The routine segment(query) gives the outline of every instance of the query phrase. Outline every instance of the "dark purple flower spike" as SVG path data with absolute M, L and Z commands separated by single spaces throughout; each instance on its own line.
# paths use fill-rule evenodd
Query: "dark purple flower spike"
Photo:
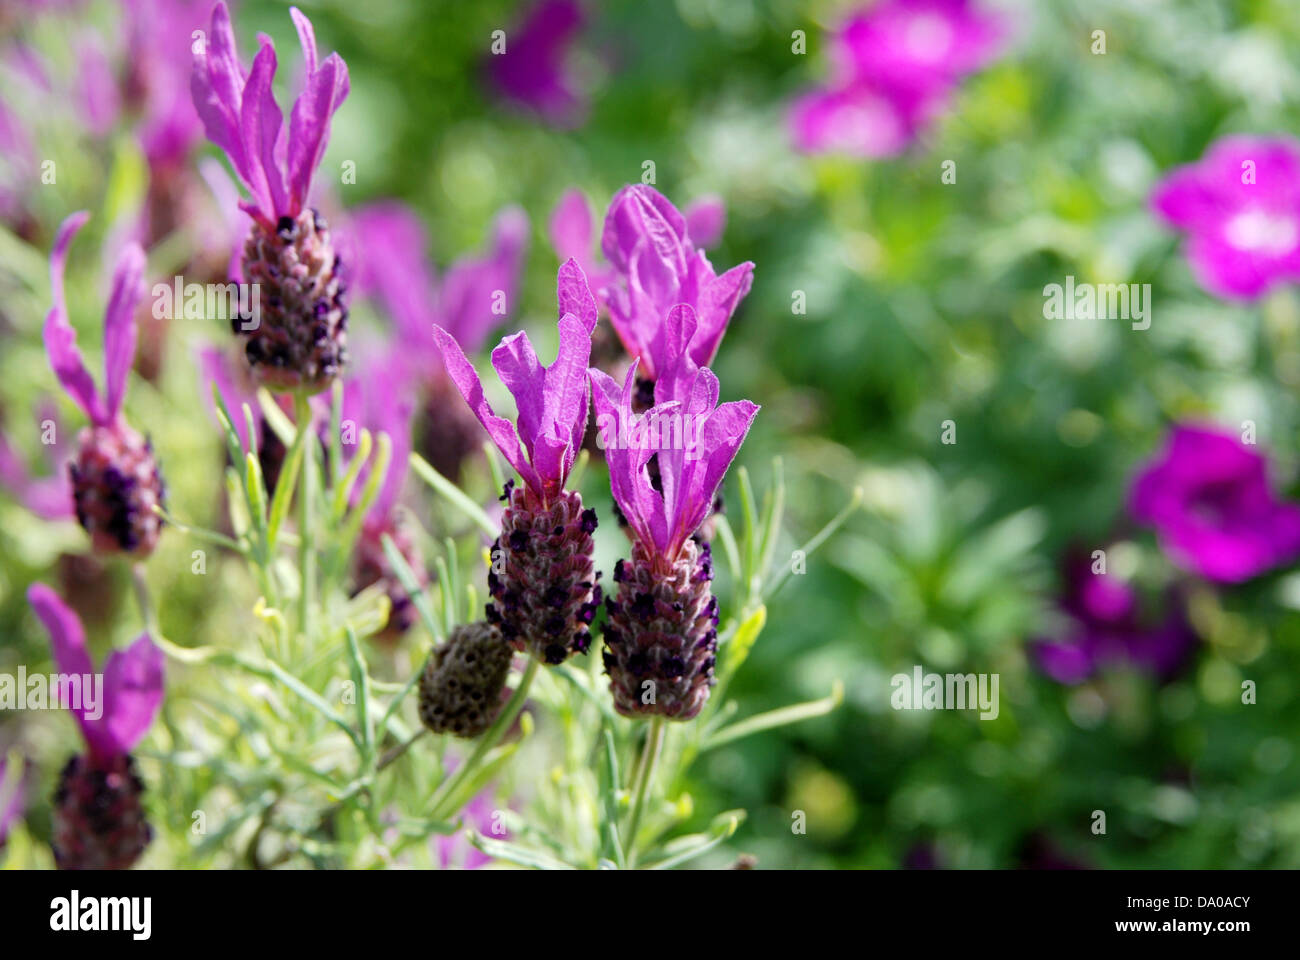
M 633 541 L 631 558 L 616 565 L 617 598 L 608 598 L 604 661 L 618 712 L 626 716 L 656 715 L 689 721 L 700 712 L 713 686 L 719 605 L 711 591 L 712 563 L 709 545 L 698 545 L 691 537 L 707 517 L 726 472 L 739 449 L 759 408 L 747 400 L 718 405 L 718 379 L 705 367 L 673 381 L 673 393 L 685 398 L 661 402 L 639 417 L 634 410 L 637 370 L 635 362 L 621 387 L 602 371 L 589 370 L 598 425 L 603 434 L 613 496 L 626 520 Z M 683 336 L 693 331 L 694 319 L 690 307 L 681 306 L 670 324 Z M 657 466 L 657 480 L 648 468 L 652 458 Z M 664 431 L 664 424 L 680 424 L 675 431 Z M 674 432 L 679 442 L 664 442 Z
M 271 88 L 277 65 L 274 44 L 264 35 L 249 73 L 241 68 L 227 6 L 217 3 L 206 42 L 195 55 L 190 91 L 208 138 L 224 151 L 252 198 L 239 203 L 253 220 L 241 258 L 244 281 L 260 287 L 260 315 L 253 323 L 242 317 L 232 324 L 236 333 L 245 338 L 245 354 L 259 381 L 272 390 L 317 393 L 329 386 L 346 364 L 347 289 L 341 275 L 342 266 L 324 218 L 307 204 L 312 179 L 326 148 L 332 116 L 349 94 L 348 68 L 336 52 L 319 63 L 313 27 L 297 7 L 290 10 L 302 47 L 307 72 L 306 87 L 293 106 L 286 135 Z
M 573 652 L 586 652 L 591 641 L 588 629 L 599 601 L 592 560 L 596 512 L 582 507 L 581 495 L 563 488 L 582 443 L 588 416 L 587 370 L 598 308 L 581 269 L 572 258 L 560 267 L 557 280 L 559 352 L 551 367 L 542 367 L 525 332 L 506 337 L 492 352 L 492 365 L 517 402 L 517 425 L 495 414 L 485 397 L 479 377 L 453 336 L 435 325 L 434 331 L 449 376 L 501 452 L 525 483 L 520 487 L 507 483 L 501 535 L 492 550 L 493 568 L 487 583 L 493 599 L 486 614 L 512 644 L 548 664 L 560 664 Z
M 127 869 L 138 859 L 153 836 L 142 806 L 143 786 L 130 753 L 144 736 L 157 713 L 163 697 L 163 655 L 146 634 L 126 649 L 112 652 L 103 664 L 102 698 L 95 704 L 83 693 L 95 672 L 79 619 L 52 590 L 41 584 L 32 584 L 27 593 L 29 603 L 48 632 L 59 674 L 81 677 L 83 694 L 80 703 L 64 704 L 78 721 L 88 750 L 71 758 L 63 769 L 54 798 L 52 842 L 56 863 L 60 869 Z
M 65 391 L 87 415 L 92 423 L 79 434 L 77 458 L 69 466 L 75 511 L 80 524 L 90 534 L 94 550 L 101 552 L 122 552 L 141 557 L 148 556 L 156 546 L 162 524 L 153 507 L 164 505 L 165 490 L 150 443 L 123 421 L 122 407 L 136 346 L 135 308 L 143 294 L 144 253 L 137 244 L 127 244 L 118 260 L 104 322 L 105 394 L 100 394 L 76 344 L 76 334 L 67 317 L 63 280 L 67 253 L 73 237 L 89 217 L 83 212 L 69 216 L 59 228 L 51 258 L 51 283 L 53 303 L 44 325 L 44 342 L 53 370 Z

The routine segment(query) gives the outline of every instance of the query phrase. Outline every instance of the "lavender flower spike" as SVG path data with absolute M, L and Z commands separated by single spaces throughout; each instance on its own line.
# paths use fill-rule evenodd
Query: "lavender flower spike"
M 87 746 L 86 753 L 72 757 L 63 769 L 54 798 L 52 841 L 56 864 L 62 869 L 127 869 L 139 858 L 153 836 L 141 803 L 143 787 L 130 754 L 153 722 L 163 697 L 163 654 L 146 634 L 125 650 L 113 651 L 104 662 L 98 699 L 89 695 L 91 678 L 96 673 L 79 619 L 48 586 L 33 584 L 27 592 L 29 604 L 47 629 L 60 675 L 80 678 L 81 700 L 63 704 L 77 719 Z
M 602 371 L 590 370 L 597 421 L 603 437 L 614 499 L 626 518 L 633 541 L 631 561 L 620 560 L 615 569 L 618 597 L 608 599 L 604 659 L 617 711 L 626 716 L 658 715 L 689 721 L 700 712 L 713 686 L 719 606 L 709 587 L 713 574 L 709 546 L 698 546 L 691 537 L 706 518 L 726 472 L 739 449 L 759 408 L 747 400 L 718 405 L 718 378 L 707 368 L 699 368 L 673 391 L 680 398 L 659 403 L 639 418 L 633 411 L 638 369 L 635 362 L 622 387 Z M 672 323 L 684 332 L 695 325 L 688 306 L 680 306 Z M 677 422 L 676 443 L 666 442 L 672 433 L 662 426 Z M 657 463 L 658 484 L 647 467 L 652 459 Z
M 479 377 L 454 338 L 439 326 L 433 328 L 448 374 L 499 449 L 525 482 L 521 489 L 507 483 L 501 534 L 492 549 L 493 567 L 487 582 L 493 599 L 486 609 L 487 617 L 515 647 L 550 665 L 563 662 L 571 652 L 586 653 L 590 643 L 589 628 L 601 595 L 592 571 L 593 534 L 597 522 L 594 509 L 583 509 L 579 493 L 562 489 L 584 437 L 588 413 L 586 373 L 598 308 L 579 265 L 570 258 L 559 270 L 557 281 L 560 344 L 556 362 L 543 369 L 525 332 L 504 338 L 491 354 L 494 368 L 517 402 L 517 427 L 493 412 L 485 397 Z
M 306 205 L 313 175 L 324 154 L 332 116 L 350 92 L 347 68 L 336 52 L 319 63 L 312 24 L 296 7 L 290 10 L 302 47 L 307 72 L 306 87 L 292 108 L 287 134 L 282 134 L 282 114 L 270 90 L 277 65 L 274 44 L 264 36 L 250 72 L 245 73 L 239 61 L 228 11 L 223 1 L 214 8 L 207 42 L 196 51 L 190 89 L 208 138 L 224 151 L 252 198 L 239 204 L 254 219 L 243 250 L 242 271 L 246 282 L 260 285 L 261 316 L 251 330 L 243 319 L 235 322 L 235 332 L 246 338 L 245 354 L 259 380 L 271 390 L 321 392 L 338 376 L 346 360 L 347 310 L 340 263 L 324 217 Z
M 135 355 L 136 336 L 135 309 L 143 293 L 144 253 L 136 243 L 126 245 L 117 263 L 104 321 L 105 395 L 100 394 L 76 344 L 76 334 L 68 319 L 63 284 L 66 257 L 73 237 L 89 217 L 85 212 L 70 215 L 59 228 L 51 256 L 51 283 L 53 302 L 42 331 L 47 353 L 59 383 L 92 422 L 78 437 L 78 455 L 69 467 L 76 518 L 91 537 L 93 549 L 100 552 L 122 552 L 146 558 L 156 546 L 162 523 L 153 506 L 164 504 L 165 490 L 149 441 L 125 423 L 121 415 L 127 380 Z

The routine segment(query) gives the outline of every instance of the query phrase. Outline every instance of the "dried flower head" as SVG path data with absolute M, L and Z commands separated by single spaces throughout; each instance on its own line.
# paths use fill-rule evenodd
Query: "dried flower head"
M 512 655 L 510 647 L 493 624 L 481 621 L 456 627 L 446 641 L 432 651 L 419 682 L 419 713 L 423 724 L 436 734 L 448 733 L 461 738 L 476 738 L 489 727 L 501 708 L 501 692 L 508 676 Z

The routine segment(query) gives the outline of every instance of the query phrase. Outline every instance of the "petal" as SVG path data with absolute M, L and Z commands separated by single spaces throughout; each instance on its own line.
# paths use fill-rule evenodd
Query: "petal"
M 60 226 L 51 255 L 50 274 L 53 305 L 47 316 L 43 332 L 44 343 L 54 372 L 62 387 L 95 423 L 107 422 L 107 416 L 92 378 L 84 363 L 76 342 L 76 334 L 67 317 L 63 280 L 68 249 L 73 238 L 90 215 L 84 211 L 69 216 Z
M 559 345 L 556 361 L 545 371 L 544 400 L 544 420 L 549 426 L 549 435 L 562 443 L 562 462 L 554 469 L 544 470 L 535 460 L 534 465 L 543 479 L 554 479 L 557 490 L 564 483 L 585 433 L 588 410 L 588 384 L 586 375 L 591 351 L 591 337 L 583 322 L 571 314 L 566 314 L 559 322 Z
M 121 410 L 125 394 L 128 376 L 135 357 L 137 334 L 135 311 L 144 293 L 145 253 L 138 243 L 129 243 L 119 258 L 105 315 L 104 349 L 105 355 L 107 416 L 111 419 L 117 417 Z
M 575 258 L 571 257 L 561 265 L 557 277 L 557 294 L 559 318 L 571 313 L 581 322 L 589 335 L 593 332 L 598 318 L 598 308 L 583 271 Z
M 654 394 L 656 404 L 673 400 L 686 400 L 698 368 L 691 358 L 688 347 L 697 336 L 698 318 L 693 308 L 687 304 L 678 304 L 671 309 L 656 331 L 648 347 L 656 380 Z
M 577 189 L 570 189 L 563 194 L 552 215 L 549 225 L 550 238 L 555 251 L 562 260 L 573 258 L 581 263 L 586 261 L 592 256 L 592 219 L 589 206 L 583 193 Z
M 443 323 L 454 332 L 459 341 L 476 350 L 492 329 L 500 325 L 513 310 L 528 239 L 529 220 L 521 208 L 509 206 L 499 214 L 495 223 L 491 251 L 482 259 L 468 258 L 458 261 L 447 271 L 439 298 L 439 310 Z M 505 312 L 495 312 L 499 292 L 505 298 Z
M 526 448 L 533 455 L 535 446 L 544 429 L 546 374 L 526 333 L 521 331 L 502 340 L 492 353 L 492 364 L 500 379 L 516 400 L 518 432 Z
M 745 262 L 730 269 L 707 285 L 701 293 L 699 304 L 700 327 L 691 346 L 691 356 L 696 364 L 703 367 L 712 363 L 729 322 L 740 301 L 751 290 L 754 266 L 753 262 Z
M 435 340 L 442 354 L 447 373 L 502 454 L 531 488 L 541 496 L 542 491 L 538 477 L 524 457 L 515 428 L 509 421 L 496 415 L 485 398 L 479 378 L 454 337 L 435 324 L 433 328 Z
M 162 701 L 164 689 L 164 656 L 147 634 L 142 634 L 127 650 L 114 650 L 104 663 L 103 714 L 99 722 L 103 737 L 117 753 L 129 753 L 140 741 L 152 723 Z
M 647 185 L 635 184 L 624 188 L 612 199 L 603 227 L 601 246 L 607 260 L 617 269 L 623 272 L 630 271 L 633 252 L 646 240 L 662 259 L 679 258 L 676 272 L 683 273 L 685 268 L 686 221 L 666 197 Z
M 316 72 L 318 55 L 316 41 L 313 27 L 309 19 L 302 13 L 298 7 L 294 6 L 290 8 L 290 15 L 298 34 L 304 57 L 306 72 L 309 77 Z
M 251 188 L 251 178 L 239 133 L 245 75 L 240 65 L 228 11 L 224 2 L 219 2 L 213 10 L 207 40 L 195 51 L 191 79 L 191 95 L 197 112 L 203 123 L 207 137 L 227 154 L 238 175 Z
M 715 245 L 721 238 L 724 232 L 726 223 L 726 208 L 721 198 L 714 195 L 699 198 L 687 207 L 684 213 L 689 241 L 696 248 L 706 248 Z
M 637 362 L 634 358 L 622 387 L 602 371 L 592 368 L 587 371 L 592 387 L 592 400 L 608 467 L 612 496 L 639 541 L 647 545 L 654 545 L 649 520 L 653 502 L 638 483 L 638 470 L 633 451 L 624 444 L 623 432 L 631 420 L 631 397 L 637 371 Z
M 332 53 L 317 70 L 310 75 L 307 88 L 295 103 L 291 116 L 288 159 L 289 187 L 294 207 L 300 210 L 308 195 L 312 176 L 322 160 L 328 142 L 331 118 L 349 93 L 349 80 L 346 65 L 336 53 Z
M 274 46 L 266 40 L 256 55 L 244 92 L 240 122 L 242 143 L 254 181 L 252 191 L 264 216 L 272 221 L 283 215 L 297 215 L 289 207 L 284 172 L 277 159 L 276 146 L 284 119 L 272 92 L 272 84 L 277 67 L 277 60 Z
M 83 627 L 78 617 L 58 596 L 55 592 L 44 584 L 32 583 L 27 592 L 28 603 L 42 622 L 49 636 L 55 664 L 59 673 L 65 675 L 89 676 L 95 673 L 93 661 L 87 649 Z M 76 719 L 88 744 L 95 750 L 103 746 L 96 723 L 86 716 L 84 698 L 80 707 L 66 706 Z

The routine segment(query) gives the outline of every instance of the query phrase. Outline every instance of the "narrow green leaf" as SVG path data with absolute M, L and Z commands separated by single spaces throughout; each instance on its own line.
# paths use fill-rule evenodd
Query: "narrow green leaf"
M 346 628 L 347 650 L 349 657 L 351 678 L 355 688 L 356 698 L 357 725 L 361 733 L 361 751 L 364 769 L 368 772 L 372 769 L 375 757 L 374 746 L 374 730 L 369 708 L 368 670 L 354 630 L 350 626 Z
M 440 641 L 444 636 L 441 627 L 426 593 L 420 586 L 412 570 L 389 534 L 383 534 L 381 541 L 384 552 L 400 583 L 414 604 L 426 628 L 435 641 Z
M 700 748 L 701 753 L 722 746 L 753 734 L 829 714 L 842 703 L 844 691 L 842 682 L 836 679 L 831 693 L 827 697 L 762 713 L 727 726 L 705 738 Z
M 666 858 L 653 863 L 646 864 L 645 869 L 664 870 L 678 866 L 704 853 L 722 843 L 733 835 L 744 818 L 744 811 L 730 811 L 716 818 L 708 833 L 690 835 L 676 839 L 663 847 L 664 852 L 669 854 Z
M 453 506 L 478 526 L 491 538 L 495 538 L 499 532 L 483 509 L 457 487 L 439 473 L 425 460 L 417 454 L 412 453 L 410 459 L 411 466 L 415 473 Z
M 493 490 L 502 491 L 505 485 L 505 479 L 494 442 L 489 440 L 484 442 L 482 446 L 493 482 Z
M 278 478 L 276 490 L 273 495 L 267 534 L 268 550 L 274 550 L 295 489 L 299 472 L 303 458 L 304 442 L 307 432 L 302 430 L 295 438 L 287 454 Z
M 805 560 L 809 557 L 836 532 L 859 507 L 863 498 L 862 487 L 856 487 L 851 496 L 849 503 L 813 537 L 799 549 Z M 764 591 L 762 599 L 767 602 L 779 591 L 792 573 L 792 564 L 786 564 L 780 577 Z
M 316 709 L 319 713 L 346 733 L 358 750 L 362 749 L 361 740 L 357 733 L 338 712 L 333 709 L 319 694 L 309 688 L 305 684 L 274 661 L 268 660 L 268 667 L 276 679 L 301 699 Z
M 727 560 L 729 570 L 734 581 L 743 589 L 744 585 L 740 583 L 741 575 L 739 551 L 731 525 L 725 516 L 721 514 L 716 514 L 714 519 L 718 539 L 722 541 Z
M 346 512 L 351 493 L 362 469 L 369 458 L 373 448 L 373 438 L 368 430 L 363 428 L 358 438 L 358 449 L 350 461 L 341 481 L 335 486 L 332 507 L 333 522 L 337 524 Z
M 267 507 L 265 486 L 259 462 L 255 456 L 248 452 L 245 456 L 245 485 L 249 495 L 250 511 L 255 528 L 265 541 L 267 530 Z
M 574 867 L 539 851 L 524 847 L 520 844 L 501 841 L 487 837 L 473 830 L 468 830 L 466 834 L 469 841 L 474 847 L 490 857 L 533 869 L 544 870 L 568 870 Z

